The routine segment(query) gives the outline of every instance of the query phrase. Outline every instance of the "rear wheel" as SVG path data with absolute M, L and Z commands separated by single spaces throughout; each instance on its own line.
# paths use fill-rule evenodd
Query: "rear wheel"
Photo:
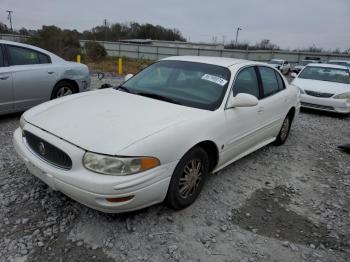
M 290 114 L 288 114 L 284 120 L 282 126 L 278 135 L 274 143 L 276 145 L 280 145 L 284 144 L 287 139 L 289 135 L 292 121 L 292 118 Z
M 192 204 L 196 199 L 201 191 L 202 188 L 209 169 L 209 162 L 207 153 L 203 149 L 199 147 L 195 147 L 188 152 L 180 161 L 177 166 L 172 176 L 165 201 L 168 204 L 175 209 L 181 209 L 186 207 Z
M 51 98 L 52 99 L 53 99 L 65 96 L 70 95 L 74 93 L 74 87 L 68 82 L 64 81 L 57 83 L 52 93 Z

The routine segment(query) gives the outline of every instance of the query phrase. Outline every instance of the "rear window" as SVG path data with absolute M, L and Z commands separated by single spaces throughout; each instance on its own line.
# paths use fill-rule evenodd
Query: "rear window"
M 323 81 L 335 82 L 339 83 L 350 84 L 350 75 L 349 70 L 335 68 L 327 67 L 320 67 L 308 66 L 300 73 L 299 78 L 306 79 L 318 80 Z

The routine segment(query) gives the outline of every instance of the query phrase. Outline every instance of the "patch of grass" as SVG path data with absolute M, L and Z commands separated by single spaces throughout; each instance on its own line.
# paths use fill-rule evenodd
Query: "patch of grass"
M 118 58 L 116 57 L 107 57 L 103 59 L 98 61 L 94 61 L 87 59 L 89 58 L 82 59 L 82 63 L 86 64 L 89 68 L 91 73 L 92 72 L 108 72 L 117 74 L 118 72 Z M 129 74 L 135 74 L 154 62 L 155 61 L 144 59 L 137 59 L 125 58 L 124 56 L 123 61 L 123 75 Z

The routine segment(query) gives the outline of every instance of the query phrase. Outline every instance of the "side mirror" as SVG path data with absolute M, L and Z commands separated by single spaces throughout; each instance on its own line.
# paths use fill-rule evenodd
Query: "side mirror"
M 294 71 L 292 74 L 291 72 L 291 77 L 294 78 L 298 77 L 297 76 L 297 75 Z
M 228 102 L 227 108 L 240 107 L 252 107 L 258 105 L 258 99 L 254 96 L 249 94 L 243 93 L 238 93 L 234 98 L 231 94 L 230 97 L 230 98 Z
M 132 75 L 134 74 L 127 74 L 124 78 L 124 82 L 125 82 L 134 76 Z

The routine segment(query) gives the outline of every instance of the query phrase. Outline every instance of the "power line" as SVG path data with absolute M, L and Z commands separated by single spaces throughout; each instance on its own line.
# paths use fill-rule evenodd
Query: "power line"
M 13 11 L 11 10 L 6 10 L 6 11 L 8 14 L 8 19 L 10 22 L 11 33 L 13 33 L 12 20 L 12 15 Z

